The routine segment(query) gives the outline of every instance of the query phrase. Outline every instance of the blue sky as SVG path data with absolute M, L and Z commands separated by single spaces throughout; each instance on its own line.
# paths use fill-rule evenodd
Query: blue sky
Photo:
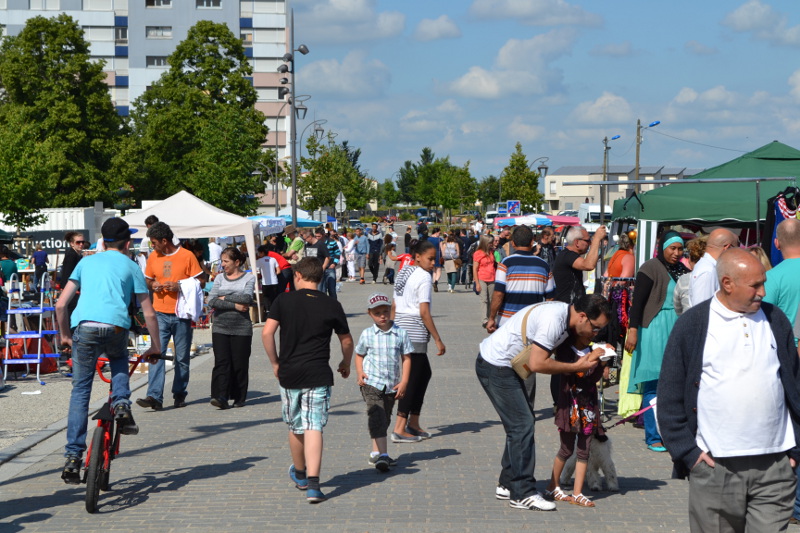
M 776 139 L 800 149 L 800 11 L 795 0 L 674 0 L 670 2 L 559 0 L 294 0 L 296 34 L 295 45 L 306 43 L 312 53 L 297 58 L 297 94 L 310 94 L 309 114 L 301 129 L 315 116 L 342 139 L 362 150 L 361 166 L 380 182 L 390 177 L 407 160 L 416 161 L 423 146 L 461 166 L 468 161 L 475 178 L 500 174 L 519 140 L 529 161 L 546 156 L 551 171 L 565 165 L 601 165 L 603 137 L 623 136 L 611 144 L 610 164 L 633 165 L 636 120 L 662 123 L 644 134 L 640 164 L 696 168 L 710 168 Z

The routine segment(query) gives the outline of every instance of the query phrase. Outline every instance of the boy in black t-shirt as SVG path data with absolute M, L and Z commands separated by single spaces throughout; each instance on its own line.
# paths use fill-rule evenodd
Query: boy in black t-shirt
M 307 500 L 311 503 L 318 503 L 326 499 L 319 486 L 323 442 L 322 431 L 327 422 L 333 374 L 329 364 L 331 335 L 334 331 L 340 340 L 343 357 L 336 370 L 345 378 L 349 376 L 354 344 L 341 303 L 316 290 L 323 276 L 322 263 L 315 257 L 304 257 L 294 267 L 295 291 L 278 295 L 270 309 L 270 315 L 263 329 L 262 341 L 280 384 L 283 418 L 289 426 L 289 442 L 293 463 L 289 469 L 289 476 L 299 490 L 307 490 Z M 280 326 L 280 355 L 276 350 L 275 335 Z

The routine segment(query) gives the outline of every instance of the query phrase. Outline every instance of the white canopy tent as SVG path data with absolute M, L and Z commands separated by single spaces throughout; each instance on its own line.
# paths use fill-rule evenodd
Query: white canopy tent
M 159 220 L 168 224 L 173 232 L 178 238 L 187 239 L 234 236 L 244 235 L 251 267 L 256 268 L 256 249 L 254 221 L 225 211 L 209 204 L 185 191 L 181 191 L 150 208 L 132 213 L 122 218 L 132 227 L 140 232 L 134 237 L 147 239 L 145 221 L 148 216 L 155 215 Z M 260 291 L 256 290 L 260 319 Z

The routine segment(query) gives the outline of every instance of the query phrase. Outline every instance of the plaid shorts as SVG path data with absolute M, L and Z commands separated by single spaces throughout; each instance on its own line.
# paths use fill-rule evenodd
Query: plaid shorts
M 288 389 L 280 388 L 282 401 L 282 418 L 289 426 L 291 433 L 302 434 L 308 430 L 322 431 L 328 420 L 328 413 L 330 405 L 331 386 L 299 389 Z

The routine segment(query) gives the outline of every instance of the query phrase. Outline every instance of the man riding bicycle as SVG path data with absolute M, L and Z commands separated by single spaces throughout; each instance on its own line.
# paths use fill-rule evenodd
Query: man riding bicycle
M 134 293 L 143 311 L 147 327 L 151 336 L 151 345 L 144 356 L 161 354 L 157 322 L 145 280 L 140 267 L 127 256 L 133 231 L 121 218 L 111 218 L 104 223 L 101 230 L 106 251 L 85 258 L 77 264 L 57 303 L 56 307 L 61 343 L 72 347 L 73 385 L 70 402 L 65 453 L 67 459 L 61 478 L 68 484 L 80 484 L 81 458 L 86 448 L 88 410 L 94 374 L 98 358 L 102 356 L 109 360 L 112 377 L 111 408 L 122 434 L 137 434 L 138 430 L 131 413 L 128 365 L 128 336 L 130 325 L 129 306 Z M 67 306 L 79 289 L 82 295 L 68 325 Z

